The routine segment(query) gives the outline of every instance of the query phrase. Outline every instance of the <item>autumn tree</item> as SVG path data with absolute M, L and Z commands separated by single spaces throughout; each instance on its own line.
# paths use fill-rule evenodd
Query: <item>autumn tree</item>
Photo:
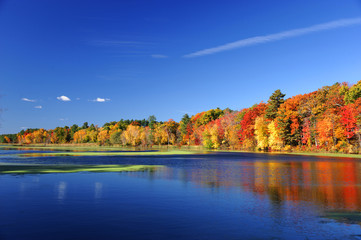
M 253 106 L 245 111 L 244 112 L 242 119 L 240 122 L 240 139 L 244 148 L 252 148 L 256 146 L 257 144 L 255 137 L 255 121 L 257 117 L 263 115 L 266 109 L 267 105 L 265 103 L 261 103 Z
M 283 146 L 283 142 L 281 136 L 280 131 L 277 126 L 275 119 L 268 124 L 268 130 L 269 134 L 268 143 L 269 147 L 273 150 L 281 150 Z
M 269 134 L 268 123 L 265 118 L 264 116 L 258 116 L 255 121 L 254 130 L 255 128 L 255 135 L 257 143 L 257 147 L 260 149 L 267 149 L 269 145 L 269 139 L 268 141 Z

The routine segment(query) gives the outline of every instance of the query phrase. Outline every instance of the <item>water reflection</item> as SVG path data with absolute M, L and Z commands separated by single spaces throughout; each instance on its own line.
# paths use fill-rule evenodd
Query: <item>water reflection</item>
M 95 191 L 94 198 L 97 199 L 98 199 L 102 197 L 102 193 L 103 185 L 101 182 L 95 182 L 94 187 L 94 193 Z
M 67 183 L 62 181 L 60 182 L 59 183 L 57 187 L 58 192 L 57 197 L 57 199 L 61 201 L 65 199 L 66 195 Z
M 106 163 L 125 164 L 162 164 L 166 167 L 152 169 L 141 172 L 68 173 L 28 174 L 20 175 L 0 174 L 0 207 L 0 227 L 5 239 L 65 239 L 70 236 L 77 239 L 145 239 L 167 239 L 177 236 L 182 239 L 193 239 L 198 236 L 203 239 L 357 239 L 361 226 L 354 224 L 359 222 L 361 214 L 361 161 L 355 160 L 299 160 L 274 158 L 270 159 L 250 158 L 211 158 L 206 159 L 172 158 L 127 158 L 105 157 L 101 159 Z M 82 162 L 94 162 L 97 158 L 78 158 Z M 65 158 L 58 161 L 70 160 Z
M 310 201 L 323 207 L 329 210 L 361 211 L 361 163 L 356 161 L 349 161 L 345 160 L 340 162 L 314 161 L 299 161 L 289 162 L 267 161 L 237 162 L 226 162 L 217 165 L 212 168 L 164 168 L 156 173 L 157 178 L 176 179 L 180 179 L 185 182 L 192 182 L 196 184 L 212 188 L 229 188 L 238 187 L 247 192 L 253 192 L 260 196 L 267 196 L 275 205 L 285 201 L 291 201 L 296 204 L 302 201 Z M 156 177 L 152 175 L 151 178 Z

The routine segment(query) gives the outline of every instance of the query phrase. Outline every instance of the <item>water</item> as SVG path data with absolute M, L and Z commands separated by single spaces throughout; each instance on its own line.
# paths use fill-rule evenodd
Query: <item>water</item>
M 132 164 L 165 165 L 156 171 L 112 173 L 66 173 L 18 175 L 0 174 L 0 239 L 245 239 L 361 239 L 360 215 L 361 211 L 361 161 L 352 159 L 240 153 L 216 153 L 191 156 L 133 157 L 106 156 L 96 157 L 50 157 L 26 158 L 0 154 L 0 161 L 8 163 L 77 164 Z M 358 218 L 337 217 L 346 213 Z

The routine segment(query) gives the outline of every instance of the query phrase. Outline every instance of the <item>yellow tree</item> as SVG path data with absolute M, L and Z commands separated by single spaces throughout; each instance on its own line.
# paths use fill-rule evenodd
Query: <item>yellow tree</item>
M 269 146 L 268 139 L 269 134 L 268 125 L 266 120 L 264 116 L 260 116 L 256 118 L 254 127 L 255 131 L 255 136 L 257 143 L 257 147 L 261 149 L 264 149 L 268 147 Z
M 87 133 L 86 138 L 86 142 L 95 142 L 93 143 L 97 142 L 98 131 L 96 130 L 88 130 Z
M 87 132 L 86 129 L 82 129 L 78 131 L 74 133 L 74 134 L 73 138 L 75 143 L 82 143 L 86 141 Z
M 148 126 L 146 127 L 141 128 L 140 135 L 140 141 L 142 146 L 146 146 L 150 144 L 151 140 L 150 142 L 150 137 L 151 131 L 149 127 Z
M 32 133 L 33 139 L 32 138 L 33 143 L 41 143 L 45 142 L 46 139 L 48 134 L 47 133 L 44 129 L 38 129 L 40 130 L 36 130 Z
M 280 135 L 280 130 L 277 128 L 275 120 L 272 120 L 268 125 L 269 136 L 268 140 L 268 144 L 271 149 L 276 150 L 281 150 L 282 146 L 283 146 L 283 142 Z
M 168 142 L 168 133 L 165 124 L 158 123 L 154 125 L 154 131 L 153 136 L 154 134 L 154 139 L 155 143 L 160 145 L 169 143 Z
M 105 129 L 101 129 L 98 134 L 97 136 L 97 140 L 100 144 L 104 144 L 105 142 L 109 140 L 110 136 L 109 131 Z
M 125 145 L 129 145 L 136 146 L 140 144 L 140 127 L 132 124 L 130 124 L 127 128 L 122 134 L 123 142 Z
M 219 148 L 221 144 L 221 140 L 219 134 L 219 128 L 217 124 L 215 124 L 211 127 L 210 132 L 211 139 L 212 145 L 212 147 L 215 149 Z

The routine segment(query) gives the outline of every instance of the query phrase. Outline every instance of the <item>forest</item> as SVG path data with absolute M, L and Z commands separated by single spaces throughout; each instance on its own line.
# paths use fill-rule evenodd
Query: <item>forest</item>
M 228 109 L 213 109 L 190 116 L 186 113 L 179 123 L 171 119 L 164 122 L 157 121 L 155 116 L 151 116 L 147 119 L 139 120 L 124 120 L 109 122 L 100 127 L 93 124 L 89 126 L 87 122 L 80 126 L 75 124 L 70 127 L 66 126 L 48 130 L 42 129 L 31 129 L 23 130 L 16 134 L 0 135 L 1 143 L 22 144 L 75 144 L 94 143 L 102 145 L 137 146 L 147 148 L 155 145 L 178 146 L 203 146 L 208 149 L 229 149 L 275 151 L 320 151 L 350 153 L 361 153 L 361 80 L 353 85 L 346 83 L 336 83 L 331 86 L 325 86 L 311 93 L 297 95 L 286 99 L 286 95 L 279 90 L 274 91 L 267 103 L 261 102 L 250 107 L 235 111 Z

